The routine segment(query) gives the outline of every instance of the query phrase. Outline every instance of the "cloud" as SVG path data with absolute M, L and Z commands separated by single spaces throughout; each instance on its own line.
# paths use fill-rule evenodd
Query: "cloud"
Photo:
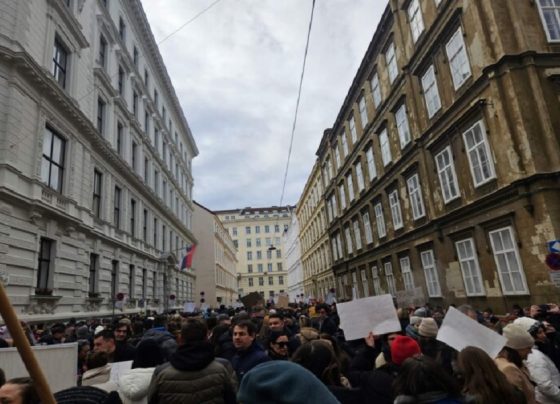
M 222 0 L 187 26 L 163 42 L 159 47 L 200 153 L 193 161 L 194 199 L 211 210 L 279 205 L 281 195 L 312 2 L 301 0 Z M 369 0 L 323 0 L 316 3 L 305 76 L 283 204 L 296 204 L 316 158 L 315 154 L 324 130 L 333 125 L 384 8 L 385 3 Z M 214 0 L 144 0 L 143 5 L 157 42 L 161 40 L 211 4 Z

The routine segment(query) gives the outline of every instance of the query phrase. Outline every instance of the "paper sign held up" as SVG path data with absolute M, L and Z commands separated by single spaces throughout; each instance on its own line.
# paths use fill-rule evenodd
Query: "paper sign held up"
M 289 296 L 285 294 L 281 294 L 278 296 L 278 300 L 275 306 L 279 308 L 288 308 L 289 306 Z
M 337 309 L 340 319 L 340 327 L 344 332 L 346 340 L 352 340 L 364 338 L 371 332 L 377 335 L 401 331 L 401 326 L 393 302 L 393 297 L 389 294 L 374 296 L 337 304 Z
M 438 332 L 437 339 L 445 343 L 458 351 L 468 346 L 473 346 L 484 350 L 493 360 L 506 344 L 506 338 L 494 331 L 482 325 L 477 322 L 453 307 L 449 307 L 449 309 Z

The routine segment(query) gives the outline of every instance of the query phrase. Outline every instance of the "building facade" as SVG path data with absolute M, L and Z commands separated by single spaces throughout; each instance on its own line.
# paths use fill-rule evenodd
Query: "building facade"
M 193 298 L 194 273 L 179 270 L 178 261 L 186 245 L 196 242 L 191 229 L 193 207 L 191 161 L 199 152 L 183 113 L 139 0 L 121 1 L 34 0 L 25 2 L 5 0 L 0 5 L 0 107 L 0 272 L 5 280 L 12 304 L 22 319 L 35 320 L 106 315 L 116 309 L 132 312 L 148 308 L 163 309 Z
M 214 211 L 229 232 L 238 251 L 237 277 L 240 297 L 244 296 L 252 292 L 259 292 L 266 302 L 275 298 L 281 293 L 286 293 L 288 289 L 287 278 L 288 273 L 285 263 L 285 248 L 282 242 L 283 231 L 288 231 L 291 219 L 290 213 L 294 208 L 290 206 L 282 207 L 272 206 L 271 207 L 235 209 Z
M 237 261 L 237 252 L 230 234 L 219 219 L 214 213 L 195 201 L 193 215 L 193 233 L 198 241 L 193 260 L 193 266 L 196 270 L 196 289 L 194 302 L 201 305 L 205 303 L 210 307 L 219 307 L 220 305 L 231 306 L 238 301 L 238 290 L 236 269 Z
M 287 283 L 288 287 L 288 296 L 290 302 L 300 302 L 304 300 L 305 296 L 303 270 L 301 259 L 301 252 L 299 236 L 299 225 L 295 211 L 291 211 L 291 222 L 288 229 L 283 236 L 283 244 L 286 250 L 285 257 L 286 266 L 288 273 Z
M 332 128 L 325 132 L 317 153 L 325 186 L 323 197 L 327 206 L 328 230 L 339 299 L 390 293 L 401 303 L 426 302 L 436 305 L 469 303 L 480 308 L 489 306 L 500 312 L 510 311 L 512 305 L 556 301 L 559 295 L 546 266 L 547 242 L 560 237 L 560 113 L 560 6 L 543 0 L 473 2 L 465 0 L 390 0 Z
M 324 185 L 322 180 L 320 163 L 316 161 L 296 207 L 296 212 L 300 226 L 300 237 L 304 283 L 305 298 L 324 299 L 331 288 L 335 287 L 334 275 L 332 268 L 332 262 L 329 245 L 328 225 L 325 204 L 323 196 L 324 192 Z

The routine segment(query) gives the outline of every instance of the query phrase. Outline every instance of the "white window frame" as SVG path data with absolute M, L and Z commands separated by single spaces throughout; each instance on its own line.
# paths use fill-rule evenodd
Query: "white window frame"
M 349 201 L 353 201 L 355 198 L 355 196 L 353 184 L 353 179 L 351 171 L 347 176 L 346 178 L 348 190 L 348 193 Z
M 388 165 L 392 162 L 392 158 L 389 138 L 387 128 L 384 128 L 382 132 L 379 134 L 379 138 L 381 153 L 382 161 L 385 168 Z
M 344 232 L 347 250 L 348 254 L 352 254 L 353 252 L 353 244 L 351 236 L 350 228 L 351 227 L 347 226 L 344 228 Z
M 337 249 L 339 258 L 343 258 L 343 254 L 341 237 L 341 233 L 339 232 L 336 237 L 337 245 Z
M 428 114 L 428 118 L 432 118 L 441 108 L 441 102 L 436 78 L 435 73 L 434 65 L 430 65 L 424 74 L 421 79 L 422 88 L 424 93 L 424 97 Z
M 443 198 L 445 203 L 449 203 L 451 201 L 460 197 L 460 193 L 451 150 L 451 146 L 447 146 L 435 156 L 436 165 Z M 447 156 L 447 164 L 445 161 L 445 156 Z
M 538 9 L 548 42 L 560 42 L 560 5 L 554 6 L 543 6 L 542 2 L 547 0 L 537 0 Z M 552 23 L 556 26 L 552 27 L 556 30 L 554 38 L 550 30 L 551 26 L 547 21 L 545 15 L 552 15 Z
M 524 272 L 523 267 L 515 240 L 512 226 L 509 226 L 498 229 L 489 232 L 489 236 L 496 266 L 504 295 L 524 295 L 529 294 L 529 290 Z M 521 287 L 516 287 L 511 275 L 517 276 Z M 503 242 L 506 240 L 505 235 L 508 236 L 508 243 Z M 515 267 L 518 271 L 511 271 Z
M 398 75 L 398 67 L 396 57 L 395 47 L 394 42 L 391 42 L 387 48 L 385 55 L 386 62 L 389 80 L 392 85 Z
M 372 145 L 366 150 L 366 157 L 368 170 L 369 180 L 372 181 L 377 178 L 377 172 L 376 168 Z
M 374 265 L 371 268 L 372 279 L 372 283 L 374 288 L 374 292 L 376 296 L 383 294 L 383 290 L 381 289 L 381 285 L 379 276 L 379 272 L 378 267 Z
M 361 122 L 362 130 L 367 126 L 368 121 L 367 108 L 366 103 L 365 96 L 362 95 L 360 98 L 358 103 L 359 107 L 360 118 Z
M 398 109 L 395 113 L 395 118 L 397 129 L 399 136 L 401 150 L 405 148 L 411 141 L 411 134 L 408 119 L 406 105 L 404 102 Z
M 422 11 L 418 0 L 412 0 L 408 7 L 408 14 L 413 41 L 416 42 L 424 30 L 424 24 L 422 15 Z
M 384 271 L 388 289 L 388 292 L 393 296 L 395 296 L 397 291 L 396 288 L 395 280 L 393 272 L 392 264 L 390 261 L 384 263 Z
M 469 162 L 471 174 L 475 187 L 478 187 L 490 181 L 496 177 L 493 160 L 486 134 L 486 130 L 483 121 L 481 119 L 463 133 L 463 138 Z M 479 139 L 476 139 L 477 129 L 479 132 Z M 469 138 L 473 140 L 469 143 Z
M 411 268 L 410 260 L 408 256 L 399 259 L 403 280 L 405 291 L 412 291 L 415 287 L 414 280 Z
M 359 159 L 355 165 L 355 168 L 357 180 L 357 184 L 358 186 L 359 192 L 363 191 L 365 188 L 365 183 L 363 175 L 363 171 L 361 161 Z
M 364 228 L 366 244 L 370 244 L 373 243 L 373 236 L 370 219 L 369 216 L 369 212 L 365 212 L 361 215 L 362 217 L 362 221 Z
M 372 94 L 372 97 L 375 108 L 378 108 L 381 103 L 383 98 L 382 95 L 381 88 L 378 75 L 376 71 L 370 81 L 371 90 Z
M 376 203 L 374 207 L 376 222 L 378 235 L 379 238 L 382 238 L 386 236 L 386 227 L 383 212 L 383 208 L 381 202 Z
M 441 297 L 441 288 L 439 280 L 439 277 L 435 263 L 434 257 L 433 250 L 428 250 L 421 252 L 420 256 L 424 273 L 429 297 Z
M 394 229 L 397 230 L 403 227 L 403 222 L 402 215 L 399 198 L 398 191 L 394 189 L 388 196 L 391 212 Z
M 347 204 L 346 203 L 346 196 L 345 192 L 344 183 L 340 183 L 338 188 L 339 188 L 340 207 L 342 210 L 346 209 Z
M 341 137 L 342 150 L 343 152 L 342 157 L 345 158 L 348 154 L 348 145 L 346 137 L 346 133 L 342 132 L 340 137 Z
M 351 136 L 352 143 L 355 144 L 357 140 L 357 134 L 355 120 L 354 116 L 352 115 L 348 120 L 348 124 Z M 361 111 L 360 109 L 360 113 L 361 115 Z M 363 96 L 362 99 L 363 101 Z
M 453 81 L 455 90 L 459 89 L 471 75 L 470 63 L 465 44 L 461 27 L 460 26 L 446 44 L 446 52 Z
M 421 186 L 419 179 L 419 175 L 416 173 L 407 179 L 407 186 L 411 203 L 413 218 L 415 221 L 425 216 L 425 210 L 422 193 Z
M 337 252 L 337 248 L 336 239 L 334 236 L 331 240 L 332 249 L 333 255 L 333 260 L 336 261 L 339 259 Z
M 335 157 L 336 169 L 340 168 L 341 166 L 341 161 L 339 149 L 338 144 L 334 146 L 335 153 Z
M 357 250 L 363 249 L 362 248 L 361 233 L 359 224 L 358 220 L 354 220 L 353 223 L 353 229 L 355 241 L 356 249 Z
M 486 294 L 483 280 L 479 265 L 475 243 L 473 238 L 467 238 L 455 242 L 456 251 L 463 278 L 465 289 L 467 296 L 483 296 Z

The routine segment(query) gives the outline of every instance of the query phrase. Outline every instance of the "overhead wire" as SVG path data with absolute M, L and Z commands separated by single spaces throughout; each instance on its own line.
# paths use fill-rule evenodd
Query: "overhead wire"
M 300 78 L 297 98 L 296 105 L 292 127 L 289 147 L 288 151 L 288 155 L 284 175 L 281 195 L 280 200 L 279 207 L 281 207 L 284 199 L 286 185 L 290 162 L 292 153 L 293 143 L 299 109 L 300 102 L 303 82 L 305 71 L 307 57 L 308 53 L 309 45 L 314 13 L 315 4 L 315 0 L 312 0 L 312 5 L 311 12 L 308 29 L 305 49 L 302 68 Z

